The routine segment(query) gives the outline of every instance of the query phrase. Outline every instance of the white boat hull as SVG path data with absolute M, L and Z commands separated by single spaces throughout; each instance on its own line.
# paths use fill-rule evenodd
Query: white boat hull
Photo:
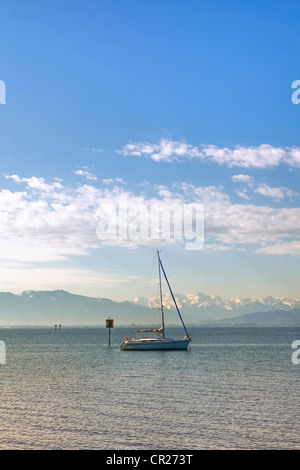
M 169 338 L 160 339 L 152 338 L 154 339 L 148 338 L 143 338 L 139 339 L 132 339 L 124 341 L 120 348 L 122 350 L 188 350 L 189 348 L 190 339 L 188 338 L 180 340 L 168 339 Z

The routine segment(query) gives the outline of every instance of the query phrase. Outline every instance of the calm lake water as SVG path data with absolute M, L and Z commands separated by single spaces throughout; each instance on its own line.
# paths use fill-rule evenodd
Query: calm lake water
M 300 366 L 292 363 L 292 342 L 300 339 L 300 328 L 203 328 L 189 328 L 193 339 L 190 351 L 120 351 L 119 346 L 131 329 L 119 328 L 111 329 L 111 347 L 108 346 L 108 331 L 104 328 L 63 328 L 60 332 L 53 329 L 0 329 L 0 340 L 5 341 L 7 363 L 0 366 L 0 431 L 0 449 L 63 449 L 156 450 L 241 449 L 300 449 L 299 388 Z M 175 329 L 168 335 L 181 337 L 181 330 Z

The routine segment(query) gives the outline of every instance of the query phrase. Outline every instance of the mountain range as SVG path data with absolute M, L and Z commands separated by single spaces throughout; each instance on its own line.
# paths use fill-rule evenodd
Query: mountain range
M 294 309 L 290 311 L 283 310 L 279 310 L 263 312 L 252 313 L 246 314 L 231 318 L 214 322 L 215 326 L 220 325 L 233 326 L 253 326 L 257 325 L 264 326 L 300 326 L 300 309 Z
M 110 317 L 115 319 L 117 324 L 121 324 L 128 323 L 129 319 L 138 311 L 148 310 L 140 307 L 130 302 L 115 302 L 109 299 L 103 298 L 96 298 L 73 294 L 63 290 L 47 291 L 34 291 L 30 290 L 19 294 L 14 294 L 7 292 L 0 292 L 0 326 L 8 325 L 12 326 L 17 325 L 52 325 L 56 324 L 73 325 L 97 325 L 104 326 L 106 318 Z
M 300 308 L 300 299 L 295 299 L 284 297 L 280 297 L 276 298 L 269 296 L 262 298 L 255 299 L 247 298 L 242 298 L 224 299 L 217 295 L 208 295 L 201 293 L 176 295 L 176 300 L 180 309 L 184 312 L 184 317 L 190 322 L 197 322 L 202 323 L 231 318 L 252 313 L 269 312 L 280 310 L 286 312 Z M 139 305 L 152 308 L 158 306 L 157 299 L 135 298 L 133 302 Z M 173 302 L 169 295 L 163 298 L 164 307 L 168 309 L 173 309 Z
M 109 299 L 83 296 L 70 293 L 63 290 L 47 291 L 35 291 L 31 290 L 18 294 L 7 292 L 0 292 L 0 326 L 47 325 L 61 324 L 66 325 L 93 325 L 104 326 L 106 318 L 110 317 L 115 319 L 115 326 L 134 324 L 147 325 L 159 322 L 159 306 L 156 299 L 140 298 L 135 298 L 130 301 L 117 302 Z M 285 297 L 275 298 L 270 296 L 259 299 L 237 298 L 227 300 L 215 295 L 206 295 L 202 293 L 193 294 L 176 295 L 176 300 L 186 323 L 196 325 L 213 324 L 218 325 L 223 323 L 230 324 L 272 324 L 276 325 L 291 324 L 300 325 L 300 299 L 293 299 Z M 167 295 L 163 300 L 166 323 L 175 324 L 180 323 L 171 298 Z

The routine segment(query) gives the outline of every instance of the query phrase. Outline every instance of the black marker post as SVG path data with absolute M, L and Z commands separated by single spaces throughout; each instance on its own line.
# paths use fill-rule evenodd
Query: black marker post
M 114 327 L 114 320 L 109 317 L 110 318 L 106 319 L 106 328 L 108 328 L 109 332 L 109 347 L 110 345 L 110 329 Z

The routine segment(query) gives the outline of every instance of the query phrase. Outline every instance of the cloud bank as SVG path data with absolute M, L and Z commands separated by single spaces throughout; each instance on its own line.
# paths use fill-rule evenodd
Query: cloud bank
M 254 193 L 259 194 L 263 196 L 268 197 L 276 201 L 286 198 L 292 200 L 300 195 L 295 191 L 287 187 L 282 186 L 278 187 L 272 187 L 265 183 L 257 183 L 252 176 L 243 174 L 232 175 L 232 182 L 237 183 L 246 184 L 247 186 L 235 191 L 241 197 L 248 200 L 250 199 L 249 193 Z
M 179 162 L 185 160 L 199 159 L 203 161 L 209 161 L 230 167 L 257 168 L 273 168 L 283 164 L 293 167 L 300 168 L 300 147 L 274 147 L 268 144 L 263 144 L 259 146 L 248 146 L 250 147 L 237 146 L 232 149 L 226 147 L 222 148 L 214 145 L 206 145 L 194 146 L 181 141 L 175 141 L 168 139 L 162 139 L 159 144 L 138 142 L 125 145 L 122 149 L 116 151 L 123 156 L 147 157 L 157 162 L 166 162 L 170 163 Z
M 174 184 L 170 187 L 161 185 L 156 188 L 156 196 L 126 191 L 123 183 L 111 185 L 96 186 L 88 184 L 67 185 L 61 180 L 47 181 L 43 178 L 34 177 L 24 178 L 18 175 L 6 175 L 6 179 L 16 183 L 16 189 L 2 189 L 0 193 L 0 211 L 1 215 L 0 238 L 0 265 L 5 266 L 38 266 L 44 263 L 66 261 L 75 256 L 87 256 L 104 244 L 135 247 L 139 245 L 152 245 L 158 242 L 146 238 L 130 240 L 118 239 L 99 240 L 96 233 L 97 225 L 104 217 L 110 217 L 108 210 L 114 211 L 121 198 L 126 199 L 130 208 L 129 217 L 135 217 L 139 207 L 147 207 L 151 204 L 156 203 L 166 210 L 173 204 L 188 204 L 193 202 L 205 204 L 205 232 L 204 249 L 215 250 L 251 248 L 267 254 L 281 254 L 300 255 L 300 208 L 276 208 L 265 205 L 259 206 L 250 203 L 234 204 L 222 186 L 198 186 L 183 182 Z M 149 222 L 142 210 L 139 215 L 145 225 Z M 179 243 L 172 239 L 165 243 Z

